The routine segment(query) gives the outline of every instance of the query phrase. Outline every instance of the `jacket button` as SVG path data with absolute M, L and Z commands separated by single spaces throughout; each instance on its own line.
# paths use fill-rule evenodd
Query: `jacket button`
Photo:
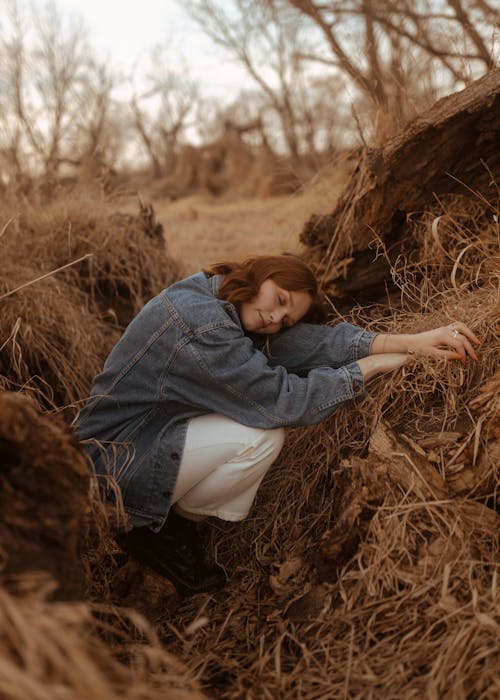
M 177 452 L 172 452 L 170 456 L 172 460 L 177 461 L 179 458 L 179 456 Z
M 353 388 L 355 392 L 358 392 L 360 389 L 360 385 L 358 380 L 356 379 L 354 379 L 353 382 Z

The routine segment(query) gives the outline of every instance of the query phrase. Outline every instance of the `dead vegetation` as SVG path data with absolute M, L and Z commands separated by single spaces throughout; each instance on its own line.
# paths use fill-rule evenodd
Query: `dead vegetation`
M 379 331 L 396 332 L 424 329 L 459 319 L 465 321 L 482 341 L 479 362 L 465 364 L 416 360 L 399 372 L 373 381 L 364 400 L 313 428 L 290 431 L 285 449 L 263 483 L 249 519 L 240 524 L 212 522 L 210 548 L 231 579 L 218 594 L 179 599 L 168 582 L 124 559 L 112 537 L 116 514 L 101 506 L 93 489 L 86 498 L 81 454 L 66 428 L 50 414 L 42 415 L 16 393 L 0 393 L 2 485 L 0 615 L 3 621 L 0 691 L 8 700 L 51 698 L 58 692 L 72 698 L 193 698 L 205 696 L 224 699 L 291 698 L 314 700 L 348 697 L 492 699 L 498 696 L 500 605 L 498 582 L 499 554 L 500 376 L 498 178 L 486 192 L 468 181 L 469 194 L 448 193 L 422 203 L 402 224 L 402 233 L 414 242 L 410 251 L 386 263 L 393 287 L 389 298 L 349 309 L 348 320 Z M 83 396 L 93 361 L 101 361 L 121 325 L 176 270 L 163 254 L 163 243 L 150 212 L 137 217 L 98 217 L 99 209 L 79 207 L 52 219 L 36 209 L 12 209 L 0 238 L 3 272 L 1 373 L 4 388 L 53 387 L 52 402 L 60 404 Z M 81 602 L 55 600 L 73 590 L 67 568 L 50 565 L 57 547 L 61 563 L 79 556 L 85 586 Z M 9 295 L 16 287 L 89 252 L 89 241 L 98 252 L 91 258 Z M 19 552 L 46 552 L 22 565 Z M 65 331 L 44 340 L 46 331 L 64 325 Z M 388 251 L 380 239 L 377 253 L 384 258 Z
M 187 668 L 164 649 L 151 625 L 134 611 L 110 606 L 106 576 L 114 565 L 114 536 L 120 513 L 110 512 L 100 502 L 84 456 L 60 410 L 64 406 L 69 420 L 123 328 L 148 298 L 176 279 L 178 266 L 168 254 L 162 228 L 150 207 L 141 203 L 139 214 L 111 213 L 108 203 L 78 193 L 62 197 L 45 206 L 7 195 L 2 202 L 6 219 L 0 233 L 0 246 L 2 251 L 0 377 L 0 478 L 2 495 L 0 589 L 1 648 L 0 695 L 7 700 L 41 700 L 62 696 L 77 700 L 121 698 L 155 700 L 166 697 L 179 700 L 203 697 Z M 39 406 L 54 410 L 42 415 Z
M 170 176 L 163 179 L 154 188 L 155 195 L 174 199 L 198 192 L 207 192 L 213 195 L 228 193 L 234 197 L 249 197 L 264 198 L 294 192 L 300 188 L 301 182 L 289 160 L 276 154 L 265 141 L 257 148 L 252 148 L 245 143 L 241 136 L 244 129 L 228 122 L 221 136 L 210 143 L 199 147 L 185 145 L 180 151 L 176 161 L 175 169 Z
M 117 609 L 97 604 L 46 601 L 46 596 L 51 590 L 51 584 L 33 575 L 25 575 L 21 581 L 23 591 L 14 596 L 0 587 L 0 619 L 2 628 L 0 682 L 2 697 L 8 700 L 50 700 L 57 697 L 66 697 L 72 700 L 165 700 L 203 700 L 204 696 L 199 690 L 186 667 L 164 649 L 151 626 L 132 610 Z
M 394 309 L 391 319 L 372 321 L 372 325 L 389 331 L 430 326 L 464 317 L 482 340 L 481 359 L 473 366 L 453 366 L 438 362 L 416 363 L 394 376 L 380 378 L 357 408 L 341 412 L 314 429 L 292 431 L 280 461 L 268 475 L 249 522 L 219 528 L 214 533 L 215 552 L 233 577 L 229 589 L 214 599 L 195 600 L 176 610 L 176 630 L 185 630 L 197 619 L 202 626 L 194 639 L 170 634 L 170 621 L 165 624 L 169 645 L 203 677 L 214 697 L 235 698 L 431 697 L 494 698 L 497 691 L 499 605 L 498 599 L 500 446 L 498 387 L 499 378 L 498 287 L 493 278 L 483 288 L 436 293 L 428 297 L 425 315 Z M 360 309 L 352 318 L 363 324 L 367 321 Z
M 324 289 L 340 300 L 345 297 L 347 309 L 356 300 L 362 303 L 386 297 L 391 270 L 400 255 L 416 259 L 418 265 L 430 251 L 429 246 L 421 250 L 421 236 L 413 236 L 414 228 L 410 223 L 421 220 L 423 211 L 435 210 L 435 203 L 443 202 L 442 209 L 437 211 L 436 216 L 446 215 L 443 222 L 448 229 L 454 217 L 454 207 L 448 207 L 449 196 L 456 195 L 469 200 L 464 213 L 458 215 L 456 226 L 464 226 L 468 251 L 473 251 L 475 239 L 483 237 L 483 226 L 491 228 L 493 215 L 498 215 L 498 183 L 500 179 L 500 164 L 497 144 L 500 137 L 500 68 L 494 70 L 462 91 L 442 99 L 381 148 L 364 150 L 346 187 L 332 212 L 321 216 L 313 215 L 302 231 L 301 239 L 310 249 L 309 256 L 321 276 Z M 432 233 L 435 247 L 439 247 L 442 225 L 436 224 Z M 437 260 L 448 259 L 453 252 L 442 250 L 448 241 L 443 239 Z M 472 218 L 474 240 L 468 241 L 470 231 L 466 223 Z M 461 257 L 456 259 L 458 271 L 463 261 Z M 459 239 L 455 239 L 452 246 L 456 250 Z M 382 245 L 385 254 L 379 254 Z M 464 250 L 461 255 L 472 254 Z
M 167 253 L 163 231 L 149 206 L 141 204 L 139 214 L 111 213 L 107 204 L 99 199 L 76 192 L 62 197 L 45 206 L 15 197 L 5 196 L 2 202 L 5 219 L 0 240 L 2 259 L 2 274 L 0 282 L 0 301 L 1 305 L 0 388 L 31 391 L 44 397 L 46 404 L 60 406 L 80 400 L 87 394 L 92 377 L 99 371 L 103 360 L 126 325 L 149 298 L 176 279 L 178 273 L 176 264 Z

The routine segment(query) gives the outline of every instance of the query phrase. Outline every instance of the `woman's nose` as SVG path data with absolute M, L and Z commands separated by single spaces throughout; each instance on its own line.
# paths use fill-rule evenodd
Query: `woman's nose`
M 275 311 L 271 313 L 270 312 L 269 318 L 271 323 L 280 323 L 283 318 L 285 314 L 285 310 Z

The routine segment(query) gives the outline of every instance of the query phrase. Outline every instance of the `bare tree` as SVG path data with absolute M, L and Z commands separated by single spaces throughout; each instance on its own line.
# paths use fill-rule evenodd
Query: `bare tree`
M 265 117 L 266 104 L 261 91 L 257 89 L 249 90 L 241 90 L 232 101 L 224 104 L 214 97 L 201 99 L 198 104 L 195 121 L 198 140 L 204 143 L 212 143 L 221 139 L 228 124 L 232 124 L 243 136 L 250 149 L 254 149 L 260 146 L 267 139 Z
M 334 0 L 327 2 L 316 0 L 270 0 L 274 6 L 288 5 L 293 7 L 319 29 L 330 51 L 329 64 L 342 72 L 379 107 L 386 109 L 392 97 L 400 97 L 397 87 L 405 77 L 407 82 L 419 61 L 430 58 L 449 73 L 454 81 L 466 82 L 471 79 L 470 68 L 475 65 L 484 71 L 493 67 L 496 61 L 493 50 L 487 41 L 493 28 L 500 28 L 499 12 L 485 2 L 472 0 Z M 314 61 L 323 60 L 317 53 L 300 57 Z M 356 46 L 363 47 L 362 51 L 356 50 Z
M 123 147 L 124 119 L 117 114 L 117 106 L 112 98 L 112 92 L 115 85 L 115 78 L 106 64 L 88 57 L 85 69 L 80 72 L 78 88 L 75 92 L 71 119 L 60 160 L 60 164 L 69 164 L 81 168 L 85 168 L 90 176 L 99 177 L 104 169 L 112 169 L 118 158 Z
M 156 47 L 152 50 L 150 61 L 151 67 L 141 82 L 142 89 L 140 93 L 134 88 L 130 102 L 133 118 L 133 125 L 150 160 L 154 177 L 170 173 L 175 166 L 176 151 L 183 132 L 189 126 L 199 100 L 198 86 L 189 76 L 187 69 L 180 71 L 178 65 L 175 73 L 170 67 L 171 61 L 165 48 Z
M 28 167 L 26 156 L 26 147 L 28 141 L 36 142 L 36 137 L 33 132 L 34 128 L 27 116 L 26 111 L 23 87 L 25 83 L 26 61 L 26 52 L 24 39 L 25 31 L 25 24 L 21 13 L 16 3 L 12 1 L 6 5 L 7 12 L 3 19 L 2 33 L 0 43 L 0 73 L 2 85 L 0 92 L 1 147 L 2 163 L 2 179 L 20 181 L 26 174 Z M 9 30 L 5 27 L 7 18 L 10 25 Z
M 303 43 L 301 19 L 294 14 L 270 3 L 246 0 L 233 0 L 231 5 L 215 0 L 189 0 L 184 5 L 191 16 L 213 41 L 244 67 L 252 83 L 261 90 L 261 113 L 270 110 L 278 121 L 286 150 L 294 162 L 299 161 L 304 144 L 304 129 L 311 114 L 305 114 L 304 76 L 301 63 L 296 59 L 297 47 Z
M 496 64 L 491 33 L 499 28 L 499 14 L 492 5 L 483 0 L 284 0 L 188 0 L 183 5 L 207 35 L 245 68 L 250 79 L 261 91 L 268 122 L 273 122 L 270 112 L 277 116 L 287 150 L 293 160 L 298 161 L 304 152 L 313 153 L 332 143 L 332 132 L 318 139 L 318 119 L 337 121 L 346 98 L 353 106 L 356 114 L 350 123 L 360 126 L 362 121 L 369 137 L 382 139 L 403 121 L 435 99 L 440 90 L 446 93 Z M 312 86 L 320 84 L 317 67 L 321 65 L 323 90 L 335 90 L 336 101 Z M 369 115 L 368 119 L 358 119 L 360 113 Z
M 33 11 L 28 21 L 18 0 L 8 0 L 8 19 L 0 37 L 0 77 L 4 86 L 1 97 L 3 129 L 2 153 L 9 155 L 11 169 L 15 177 L 37 173 L 47 181 L 54 181 L 59 175 L 62 164 L 78 165 L 84 160 L 103 150 L 110 102 L 114 79 L 106 65 L 93 59 L 86 31 L 77 20 L 64 20 L 54 3 L 48 3 L 41 12 Z

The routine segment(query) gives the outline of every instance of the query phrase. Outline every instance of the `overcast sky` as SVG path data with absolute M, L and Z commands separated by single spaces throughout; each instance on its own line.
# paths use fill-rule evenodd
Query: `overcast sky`
M 132 2 L 125 0 L 57 0 L 56 4 L 64 14 L 76 14 L 82 17 L 88 27 L 92 44 L 105 56 L 109 56 L 113 65 L 127 71 L 135 64 L 141 65 L 145 60 L 150 48 L 156 44 L 169 45 L 171 56 L 182 55 L 194 79 L 200 81 L 204 95 L 227 96 L 229 92 L 236 95 L 243 79 L 247 80 L 241 68 L 225 58 L 194 23 L 175 0 L 136 0 Z M 43 0 L 36 0 L 39 5 Z

